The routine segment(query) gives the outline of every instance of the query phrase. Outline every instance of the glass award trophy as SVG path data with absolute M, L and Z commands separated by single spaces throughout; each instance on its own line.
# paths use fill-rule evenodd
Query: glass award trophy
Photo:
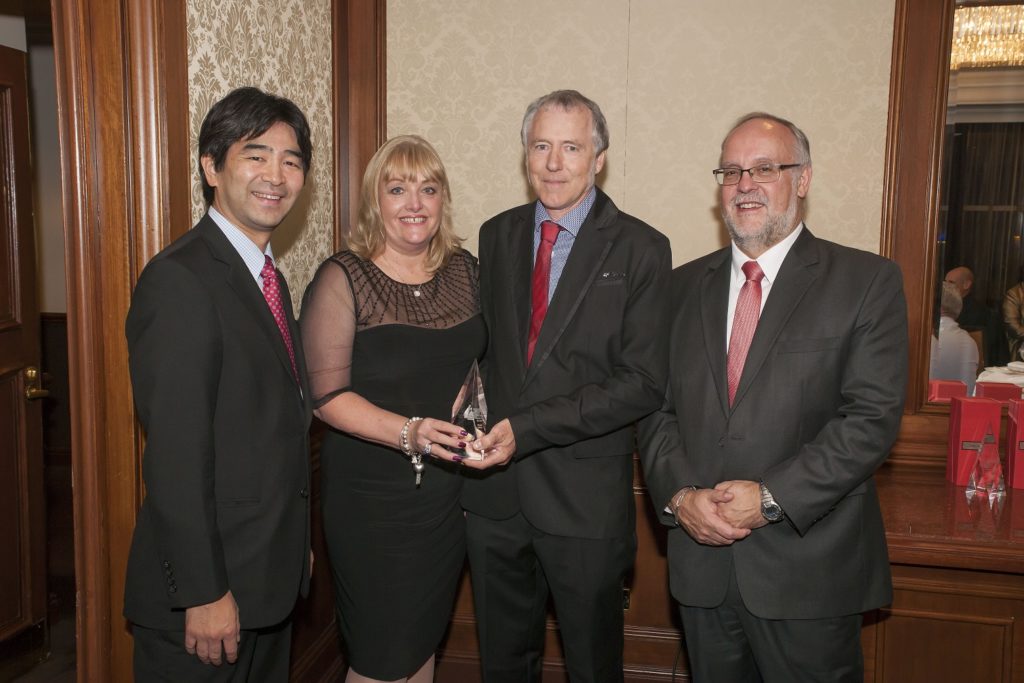
M 996 498 L 1005 495 L 1005 482 L 996 441 L 990 424 L 984 439 L 976 444 L 978 454 L 973 465 L 968 483 L 968 492 L 988 497 L 991 503 Z
M 483 385 L 477 361 L 474 360 L 453 405 L 452 417 L 451 422 L 463 429 L 475 439 L 480 438 L 486 432 L 487 424 L 487 407 Z M 483 460 L 484 454 L 474 449 L 471 444 L 459 452 L 465 459 L 474 460 Z

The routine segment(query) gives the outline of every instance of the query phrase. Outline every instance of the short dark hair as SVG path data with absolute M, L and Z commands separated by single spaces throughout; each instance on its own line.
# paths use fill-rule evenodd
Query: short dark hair
M 279 121 L 292 127 L 297 140 L 304 172 L 308 174 L 312 158 L 312 149 L 309 124 L 303 112 L 289 99 L 273 95 L 254 87 L 242 87 L 234 90 L 211 107 L 201 126 L 198 145 L 199 167 L 204 197 L 208 205 L 213 202 L 214 188 L 208 184 L 202 165 L 202 158 L 208 156 L 212 158 L 216 170 L 222 170 L 229 147 L 237 142 L 260 136 Z

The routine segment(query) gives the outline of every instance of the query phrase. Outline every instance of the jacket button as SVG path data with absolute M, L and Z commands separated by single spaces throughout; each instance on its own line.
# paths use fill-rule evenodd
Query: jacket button
M 171 585 L 168 589 L 168 592 L 171 593 L 176 593 L 176 589 L 177 590 L 175 585 Z
M 308 488 L 304 487 L 300 490 L 299 495 L 304 498 L 308 498 L 309 494 Z
M 169 562 L 169 561 L 164 560 L 166 561 L 163 561 L 162 565 L 164 568 L 168 568 L 171 566 Z

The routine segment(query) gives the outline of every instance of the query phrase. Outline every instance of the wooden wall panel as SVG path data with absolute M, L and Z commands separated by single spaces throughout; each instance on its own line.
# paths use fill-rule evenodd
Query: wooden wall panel
M 999 572 L 982 572 L 896 564 L 893 568 L 895 592 L 893 606 L 882 611 L 879 627 L 875 680 L 880 682 L 931 681 L 965 681 L 972 680 L 1010 683 L 1024 678 L 1024 630 L 1018 627 L 1024 620 L 1024 576 Z
M 340 249 L 350 226 L 354 224 L 358 210 L 358 201 L 363 171 L 372 155 L 386 138 L 386 0 L 333 0 L 334 128 L 335 204 L 335 247 Z
M 140 445 L 131 398 L 123 324 L 134 280 L 140 268 L 172 231 L 170 224 L 191 184 L 183 165 L 168 160 L 167 150 L 188 150 L 187 129 L 180 124 L 187 93 L 181 65 L 185 63 L 185 21 L 183 0 L 136 0 L 126 3 L 98 0 L 52 0 L 52 9 L 66 244 L 69 352 L 78 605 L 78 675 L 80 681 L 131 680 L 131 643 L 121 613 L 124 569 L 141 490 L 139 471 Z
M 883 622 L 884 640 L 892 646 L 885 648 L 876 673 L 876 680 L 909 681 L 969 680 L 1002 681 L 1009 683 L 1013 621 L 1008 619 L 988 619 L 951 614 L 942 614 L 894 609 L 888 611 L 888 618 Z
M 908 306 L 910 341 L 910 372 L 905 414 L 899 438 L 893 449 L 892 461 L 908 465 L 945 466 L 937 444 L 945 444 L 949 407 L 926 403 L 935 276 L 935 240 L 938 209 L 943 130 L 945 116 L 952 23 L 953 0 L 897 0 L 895 14 L 880 252 L 896 261 L 902 269 Z
M 28 580 L 26 556 L 28 520 L 23 511 L 28 492 L 23 484 L 21 472 L 27 454 L 24 448 L 22 409 L 23 401 L 19 372 L 0 373 L 0 443 L 22 445 L 0 459 L 0 478 L 3 482 L 4 495 L 0 497 L 0 541 L 5 550 L 0 558 L 0 584 L 5 588 L 0 594 L 0 640 L 4 640 L 31 625 L 33 616 L 28 601 L 31 594 L 24 582 Z

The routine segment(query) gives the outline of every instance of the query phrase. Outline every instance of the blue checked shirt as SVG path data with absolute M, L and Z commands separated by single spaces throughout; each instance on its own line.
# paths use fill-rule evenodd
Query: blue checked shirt
M 552 250 L 548 290 L 548 302 L 550 303 L 565 265 L 580 229 L 591 209 L 596 199 L 596 189 L 592 187 L 581 203 L 568 213 L 555 222 L 562 228 Z M 541 238 L 541 223 L 546 220 L 551 220 L 549 213 L 539 200 L 535 205 L 535 220 L 533 246 L 534 263 Z

